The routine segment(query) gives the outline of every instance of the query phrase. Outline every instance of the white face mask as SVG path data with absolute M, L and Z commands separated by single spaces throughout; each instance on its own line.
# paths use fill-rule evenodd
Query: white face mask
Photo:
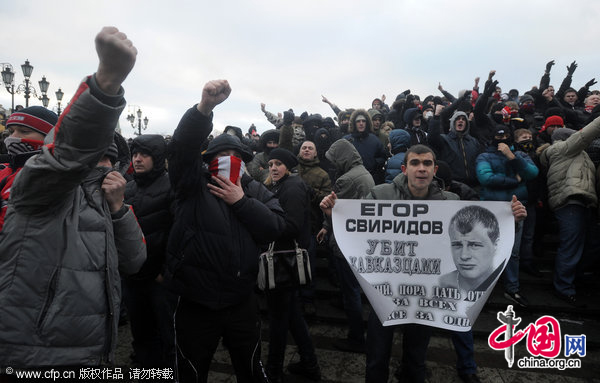
M 424 114 L 424 118 L 427 120 L 431 119 L 433 116 L 433 112 L 431 111 L 426 111 Z
M 4 141 L 4 143 L 7 148 L 8 153 L 12 155 L 16 155 L 18 154 L 32 152 L 40 149 L 43 144 L 43 141 L 32 140 L 30 139 L 25 139 L 17 137 L 12 137 L 8 136 Z

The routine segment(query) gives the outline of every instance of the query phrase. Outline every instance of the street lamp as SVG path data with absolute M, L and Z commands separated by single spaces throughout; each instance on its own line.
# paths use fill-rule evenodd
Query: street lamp
M 59 90 L 55 92 L 55 94 L 57 101 L 58 104 L 57 115 L 60 115 L 61 111 L 61 102 L 64 95 L 60 87 Z
M 41 81 L 38 82 L 42 96 L 37 98 L 42 101 L 43 106 L 47 108 L 48 107 L 49 99 L 47 96 L 47 91 L 49 86 L 49 82 L 46 80 L 45 76 L 43 76 Z
M 136 123 L 136 118 L 134 114 L 133 113 L 129 114 L 128 113 L 127 119 L 130 123 L 132 127 L 134 130 L 134 134 L 138 135 L 138 136 L 142 134 L 142 130 L 146 130 L 149 120 L 147 116 L 142 119 L 142 112 L 140 107 L 137 107 L 138 109 L 136 113 L 137 114 L 137 125 Z M 142 125 L 142 121 L 143 123 L 143 128 Z
M 34 68 L 27 59 L 21 66 L 24 78 L 24 83 L 18 85 L 15 90 L 13 66 L 9 63 L 2 63 L 3 70 L 1 71 L 3 81 L 6 89 L 12 96 L 12 106 L 11 110 L 14 111 L 14 94 L 23 92 L 25 95 L 26 107 L 28 107 L 30 97 L 35 97 L 42 101 L 44 107 L 47 107 L 49 100 L 47 93 L 49 83 L 44 76 L 38 83 L 40 87 L 41 97 L 38 96 L 34 87 L 30 83 L 30 78 Z
M 15 92 L 14 85 L 14 74 L 12 65 L 9 63 L 1 63 L 3 69 L 1 73 L 4 84 L 7 90 L 12 96 L 12 101 L 11 114 L 14 110 L 14 96 Z

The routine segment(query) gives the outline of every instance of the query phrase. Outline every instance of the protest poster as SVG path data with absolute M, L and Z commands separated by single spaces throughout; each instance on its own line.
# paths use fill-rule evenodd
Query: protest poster
M 384 326 L 414 323 L 458 331 L 470 330 L 506 265 L 513 247 L 515 226 L 510 202 L 471 201 L 385 200 L 350 200 L 338 199 L 332 213 L 333 230 L 339 246 L 375 312 Z

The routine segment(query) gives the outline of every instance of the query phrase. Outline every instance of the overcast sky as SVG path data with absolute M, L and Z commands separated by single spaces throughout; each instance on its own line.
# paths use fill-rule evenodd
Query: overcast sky
M 204 82 L 219 78 L 229 79 L 232 89 L 231 97 L 215 110 L 215 129 L 221 130 L 226 125 L 240 126 L 245 133 L 253 122 L 260 132 L 272 128 L 260 110 L 261 101 L 274 113 L 293 108 L 297 115 L 304 111 L 334 116 L 328 106 L 321 101 L 322 93 L 341 107 L 369 107 L 372 99 L 385 93 L 390 104 L 399 92 L 409 89 L 423 98 L 430 94 L 439 95 L 438 82 L 455 95 L 462 89 L 471 88 L 476 75 L 484 82 L 490 69 L 495 69 L 503 92 L 515 87 L 522 92 L 539 83 L 547 61 L 554 59 L 556 64 L 551 73 L 551 83 L 558 87 L 566 73 L 566 66 L 575 59 L 579 66 L 573 77 L 573 87 L 578 88 L 593 77 L 600 79 L 600 52 L 597 48 L 600 2 L 572 0 L 508 1 L 427 0 L 361 1 L 342 0 L 162 1 L 63 0 L 49 1 L 3 1 L 3 43 L 0 62 L 9 62 L 16 68 L 15 82 L 24 81 L 20 66 L 27 58 L 34 67 L 32 76 L 35 86 L 44 74 L 49 82 L 50 107 L 56 107 L 55 91 L 61 87 L 68 101 L 83 77 L 95 71 L 97 62 L 93 39 L 102 26 L 114 25 L 127 34 L 139 51 L 136 66 L 124 84 L 128 106 L 122 114 L 120 123 L 124 136 L 133 136 L 133 131 L 125 116 L 139 106 L 150 121 L 146 133 L 171 134 L 185 110 L 198 102 Z M 0 104 L 10 109 L 11 95 L 1 86 Z M 23 94 L 15 94 L 15 104 L 25 104 Z M 31 100 L 30 105 L 42 105 L 39 100 Z

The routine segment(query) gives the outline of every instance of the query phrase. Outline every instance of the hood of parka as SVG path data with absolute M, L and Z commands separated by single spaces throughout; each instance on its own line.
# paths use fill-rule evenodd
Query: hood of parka
M 351 115 L 348 129 L 348 133 L 354 136 L 368 136 L 369 133 L 374 133 L 372 121 L 370 116 L 366 109 L 356 109 Z M 360 133 L 356 130 L 356 120 L 358 116 L 364 116 L 366 120 L 366 128 L 364 132 Z
M 346 173 L 355 166 L 363 165 L 362 159 L 359 153 L 352 143 L 345 139 L 340 139 L 333 143 L 325 155 L 330 162 L 334 164 L 340 176 Z

